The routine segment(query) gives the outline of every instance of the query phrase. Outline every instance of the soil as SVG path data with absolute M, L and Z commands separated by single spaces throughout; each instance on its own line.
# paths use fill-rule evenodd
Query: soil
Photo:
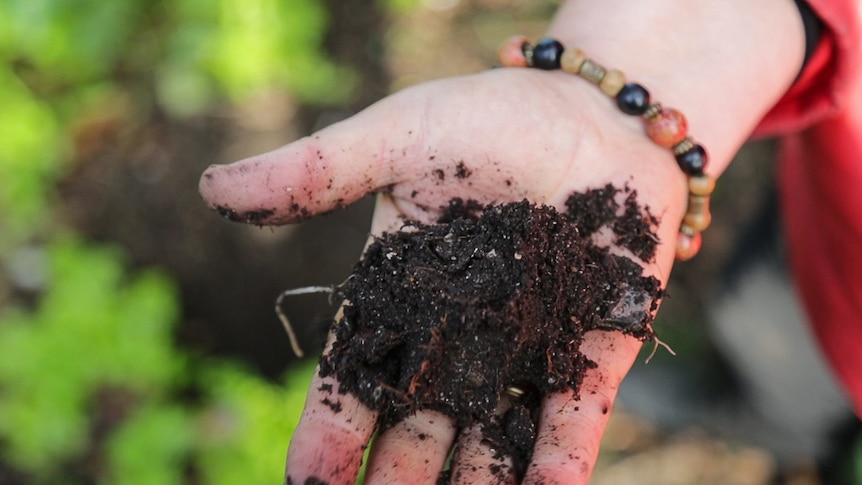
M 645 261 L 655 257 L 657 219 L 636 203 L 636 192 L 610 186 L 571 195 L 565 212 L 524 202 L 484 207 L 473 201 L 453 200 L 436 226 L 407 221 L 401 231 L 385 234 L 373 242 L 346 282 L 336 292 L 347 301 L 342 318 L 334 324 L 335 339 L 331 352 L 321 360 L 320 375 L 337 377 L 342 392 L 349 392 L 380 414 L 380 425 L 384 429 L 418 410 L 435 410 L 453 418 L 461 428 L 479 423 L 486 438 L 501 456 L 512 456 L 516 471 L 522 473 L 532 453 L 538 407 L 542 394 L 571 390 L 577 395 L 586 370 L 596 365 L 579 351 L 585 332 L 596 329 L 624 332 L 644 341 L 653 340 L 652 317 L 664 292 L 656 278 L 643 275 L 641 263 L 595 244 L 596 233 L 606 229 L 615 235 L 615 243 Z

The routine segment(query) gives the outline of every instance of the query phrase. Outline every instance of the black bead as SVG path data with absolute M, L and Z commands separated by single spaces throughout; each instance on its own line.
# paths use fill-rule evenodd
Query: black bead
M 691 149 L 675 157 L 682 171 L 688 175 L 702 175 L 708 160 L 706 151 L 702 145 L 695 144 Z
M 620 90 L 616 97 L 618 108 L 624 113 L 631 115 L 641 115 L 646 111 L 650 104 L 650 96 L 648 91 L 641 85 L 634 83 L 628 83 Z
M 533 48 L 532 59 L 532 67 L 548 70 L 559 69 L 561 56 L 564 49 L 563 45 L 557 40 L 549 38 L 541 39 Z

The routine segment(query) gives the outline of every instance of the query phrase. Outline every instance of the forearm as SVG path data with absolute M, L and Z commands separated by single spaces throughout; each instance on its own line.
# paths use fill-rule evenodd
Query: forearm
M 646 86 L 654 100 L 681 111 L 688 119 L 690 133 L 709 150 L 710 162 L 707 172 L 715 176 L 720 175 L 736 152 L 760 120 L 790 86 L 799 70 L 804 54 L 804 31 L 797 8 L 791 0 L 725 0 L 718 2 L 679 0 L 654 0 L 644 1 L 606 0 L 601 2 L 586 0 L 567 0 L 561 7 L 547 34 L 569 47 L 579 47 L 600 64 L 623 71 L 629 79 Z M 636 119 L 624 120 L 634 130 L 642 130 Z

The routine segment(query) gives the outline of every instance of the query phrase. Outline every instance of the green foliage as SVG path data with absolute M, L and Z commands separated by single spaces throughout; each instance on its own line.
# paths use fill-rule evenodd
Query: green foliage
M 201 478 L 196 483 L 242 484 L 280 481 L 288 439 L 297 422 L 312 371 L 311 363 L 287 375 L 288 391 L 226 363 L 203 362 L 174 347 L 171 330 L 180 316 L 174 284 L 166 275 L 153 269 L 130 273 L 119 249 L 95 245 L 69 235 L 55 219 L 55 185 L 69 164 L 75 145 L 72 130 L 85 116 L 142 119 L 151 113 L 153 103 L 172 116 L 191 116 L 224 102 L 240 103 L 264 91 L 284 90 L 303 102 L 340 103 L 354 91 L 355 76 L 327 58 L 322 45 L 328 17 L 321 0 L 0 0 L 0 297 L 6 306 L 0 315 L 0 454 L 4 462 L 28 472 L 40 483 L 75 483 L 67 472 L 74 464 L 98 454 L 100 467 L 92 472 L 100 483 L 183 484 L 190 469 Z M 24 247 L 46 259 L 46 285 L 35 302 L 11 298 L 2 271 Z M 188 389 L 203 396 L 198 402 L 180 397 Z M 119 108 L 113 99 L 133 100 Z
M 293 93 L 299 100 L 317 103 L 342 103 L 355 89 L 355 75 L 328 59 L 322 47 L 328 14 L 319 0 L 187 0 L 165 1 L 137 0 L 6 0 L 0 3 L 0 198 L 0 252 L 32 236 L 47 223 L 52 191 L 71 143 L 70 127 L 81 114 L 96 110 L 100 102 L 122 90 L 134 93 L 139 98 L 154 97 L 164 111 L 177 116 L 196 115 L 222 100 L 241 102 L 261 92 L 277 90 Z
M 53 182 L 52 174 L 58 169 L 58 155 L 64 150 L 59 124 L 50 106 L 35 97 L 28 88 L 11 70 L 0 65 L 0 155 L 0 235 L 0 250 L 6 249 L 10 241 L 19 240 L 30 231 L 31 227 L 40 225 L 44 220 L 47 203 L 47 186 Z
M 248 373 L 232 367 L 221 367 L 209 372 L 206 381 L 213 403 L 202 421 L 200 464 L 206 483 L 216 485 L 265 484 L 274 482 L 274 478 L 283 473 L 288 441 L 298 423 L 307 389 L 315 368 L 315 362 L 310 361 L 292 370 L 286 376 L 287 391 L 271 385 Z
M 349 72 L 339 68 L 326 58 L 321 48 L 327 15 L 319 2 L 312 0 L 281 1 L 277 0 L 182 0 L 170 4 L 168 12 L 181 25 L 167 41 L 165 60 L 160 67 L 160 92 L 162 99 L 181 104 L 183 98 L 175 95 L 186 93 L 189 87 L 207 85 L 206 76 L 211 76 L 219 89 L 233 99 L 242 99 L 256 92 L 274 87 L 289 88 L 303 100 L 318 102 L 342 102 L 353 88 L 354 80 Z
M 393 12 L 407 12 L 416 9 L 420 4 L 420 0 L 378 0 L 378 2 L 384 8 Z
M 184 360 L 171 346 L 170 329 L 178 314 L 170 281 L 159 273 L 147 272 L 125 282 L 121 264 L 113 251 L 103 248 L 87 248 L 79 242 L 68 241 L 55 244 L 48 249 L 51 285 L 34 313 L 9 312 L 0 319 L 0 387 L 4 396 L 0 403 L 0 433 L 9 444 L 8 457 L 26 469 L 47 470 L 90 445 L 87 412 L 90 400 L 101 387 L 121 387 L 148 399 L 159 399 L 182 375 Z
M 56 95 L 62 89 L 71 89 L 110 78 L 119 70 L 146 77 L 156 72 L 164 83 L 180 82 L 192 86 L 216 88 L 233 99 L 242 98 L 260 90 L 279 89 L 293 91 L 300 99 L 317 102 L 341 102 L 353 86 L 351 75 L 328 60 L 321 47 L 328 15 L 319 0 L 185 0 L 154 2 L 147 0 L 107 2 L 100 0 L 8 0 L 0 4 L 0 60 L 25 66 L 29 78 L 40 94 Z M 200 77 L 196 82 L 177 79 Z M 202 93 L 186 92 L 198 96 Z
M 185 462 L 189 457 L 194 438 L 194 424 L 188 410 L 178 405 L 153 405 L 137 411 L 110 438 L 108 445 L 108 476 L 103 483 L 122 483 L 130 485 L 170 485 L 184 483 Z
M 114 409 L 116 423 L 104 439 L 106 468 L 99 471 L 103 483 L 158 484 L 185 484 L 185 469 L 195 467 L 206 484 L 232 485 L 273 483 L 282 475 L 287 444 L 299 417 L 315 363 L 309 362 L 288 373 L 285 387 L 273 385 L 250 373 L 226 363 L 201 362 L 190 367 L 191 358 L 173 346 L 170 334 L 179 314 L 174 285 L 160 272 L 145 271 L 129 277 L 118 251 L 69 239 L 54 244 L 46 249 L 50 269 L 49 286 L 34 311 L 10 310 L 0 316 L 0 436 L 3 458 L 38 477 L 40 482 L 51 483 L 63 476 L 64 467 L 92 451 L 95 430 L 110 410 L 99 409 L 99 395 L 125 396 Z M 203 397 L 199 404 L 178 398 L 180 388 L 195 388 Z
M 99 0 L 6 0 L 0 4 L 0 52 L 5 60 L 24 62 L 52 83 L 78 84 L 106 76 L 122 55 L 130 34 L 143 13 L 146 3 L 139 1 L 126 1 L 106 2 Z

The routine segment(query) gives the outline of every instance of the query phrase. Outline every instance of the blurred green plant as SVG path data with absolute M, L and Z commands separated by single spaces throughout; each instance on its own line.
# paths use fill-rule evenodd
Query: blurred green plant
M 34 310 L 8 308 L 0 317 L 0 442 L 5 460 L 34 477 L 36 483 L 57 483 L 73 465 L 104 445 L 104 468 L 92 472 L 100 483 L 162 484 L 183 483 L 188 469 L 196 470 L 206 484 L 239 484 L 270 483 L 282 473 L 287 442 L 298 421 L 314 362 L 305 363 L 288 373 L 285 386 L 273 385 L 231 364 L 200 361 L 190 366 L 192 358 L 172 345 L 172 329 L 180 313 L 174 286 L 164 274 L 151 270 L 129 276 L 116 249 L 91 246 L 70 238 L 52 244 L 46 250 L 50 284 Z M 183 398 L 183 389 L 193 389 L 200 399 Z
M 417 9 L 421 4 L 421 0 L 377 0 L 378 4 L 384 9 L 391 12 L 402 13 L 408 12 Z
M 61 174 L 71 146 L 70 128 L 82 115 L 98 109 L 119 92 L 128 91 L 153 100 L 163 111 L 175 116 L 192 116 L 222 101 L 241 102 L 261 92 L 277 90 L 291 94 L 301 101 L 322 104 L 343 103 L 356 89 L 356 75 L 329 59 L 322 47 L 328 15 L 320 0 L 183 0 L 169 1 L 129 0 L 113 2 L 98 0 L 3 0 L 0 9 L 0 125 L 0 252 L 36 233 L 46 225 L 53 184 Z
M 75 236 L 56 219 L 55 185 L 80 154 L 74 132 L 86 117 L 113 117 L 131 125 L 159 111 L 175 118 L 196 115 L 223 104 L 241 103 L 265 91 L 282 91 L 305 103 L 342 103 L 355 91 L 355 74 L 330 60 L 322 47 L 328 16 L 321 0 L 120 0 L 5 0 L 0 3 L 0 421 L 0 466 L 13 466 L 38 483 L 122 483 L 142 484 L 201 483 L 235 484 L 271 483 L 282 474 L 286 445 L 301 409 L 314 363 L 298 366 L 286 375 L 286 386 L 269 383 L 231 363 L 203 361 L 174 346 L 172 333 L 180 312 L 175 287 L 167 275 L 156 270 L 129 272 L 121 249 L 93 244 Z
M 57 242 L 47 249 L 50 284 L 34 313 L 12 308 L 1 317 L 0 336 L 0 432 L 10 444 L 7 456 L 27 469 L 46 470 L 65 457 L 79 453 L 87 446 L 89 401 L 101 387 L 123 388 L 135 395 L 150 395 L 156 400 L 182 377 L 183 358 L 172 349 L 170 328 L 177 316 L 177 307 L 170 282 L 165 276 L 155 272 L 146 272 L 125 283 L 123 269 L 115 252 L 105 248 L 87 248 L 79 242 Z
M 195 113 L 207 105 L 207 93 L 225 94 L 234 101 L 241 100 L 255 93 L 276 87 L 289 90 L 302 101 L 320 103 L 339 103 L 344 101 L 354 89 L 356 80 L 352 72 L 335 64 L 327 58 L 321 47 L 326 27 L 326 11 L 318 0 L 217 0 L 182 0 L 165 4 L 164 15 L 176 26 L 164 41 L 163 54 L 157 69 L 157 83 L 159 98 L 163 105 L 182 113 Z
M 145 80 L 152 75 L 179 69 L 202 79 L 199 85 L 213 88 L 212 94 L 226 94 L 235 100 L 269 88 L 290 91 L 304 101 L 323 103 L 341 103 L 349 93 L 354 80 L 348 71 L 332 62 L 321 48 L 328 18 L 325 8 L 319 0 L 188 0 L 164 1 L 134 0 L 107 2 L 99 0 L 6 0 L 0 4 L 0 58 L 29 82 L 35 94 L 50 97 L 67 94 L 89 84 L 117 80 L 119 74 L 141 76 Z
M 298 423 L 305 396 L 316 366 L 315 361 L 307 361 L 302 365 L 290 369 L 285 378 L 285 385 L 288 391 L 264 382 L 250 373 L 233 366 L 211 367 L 204 379 L 210 405 L 200 425 L 199 464 L 205 483 L 215 485 L 270 483 L 283 472 L 288 442 Z
M 51 107 L 33 95 L 26 85 L 9 69 L 4 66 L 0 68 L 0 122 L 0 251 L 7 250 L 13 241 L 19 241 L 32 232 L 31 228 L 38 227 L 46 223 L 44 219 L 47 205 L 47 186 L 57 168 L 59 155 L 64 151 L 60 124 Z

